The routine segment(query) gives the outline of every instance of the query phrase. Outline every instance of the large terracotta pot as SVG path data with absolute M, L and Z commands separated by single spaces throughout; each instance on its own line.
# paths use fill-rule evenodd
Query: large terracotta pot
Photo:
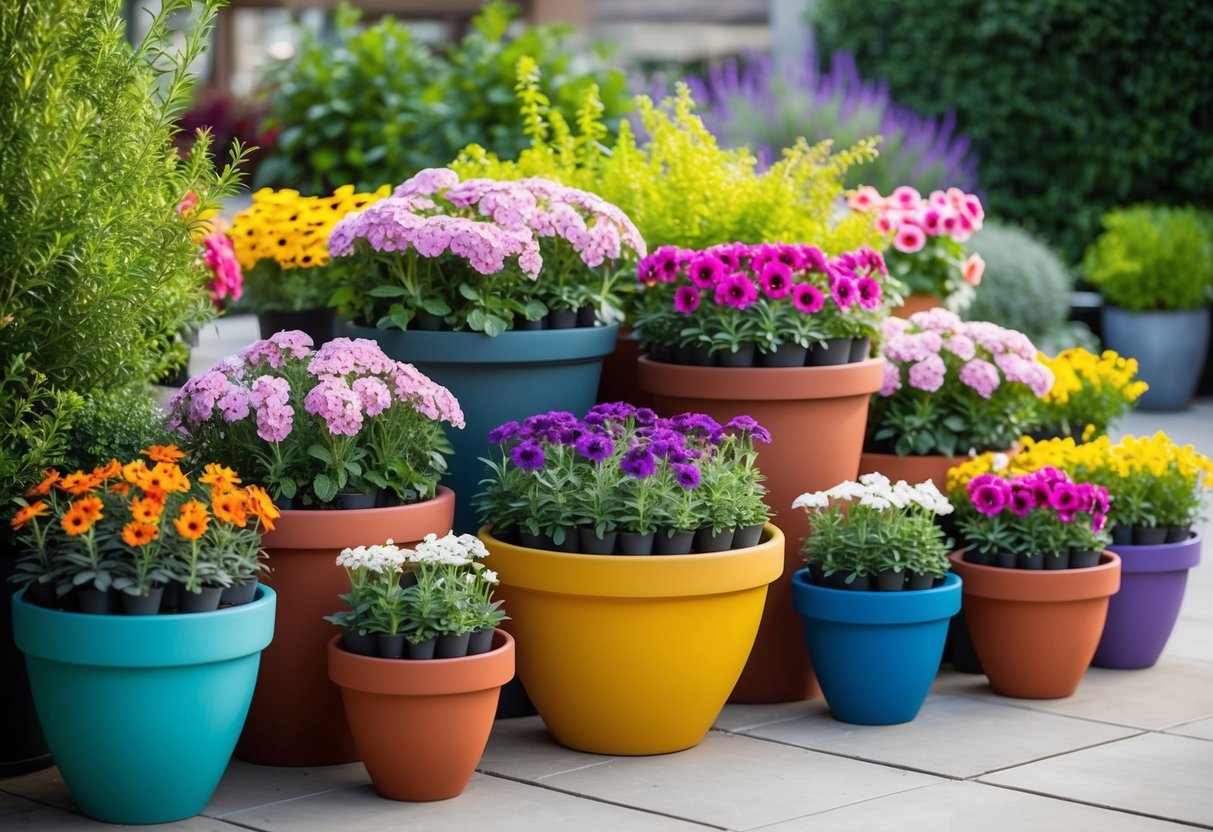
M 879 390 L 883 375 L 883 358 L 836 366 L 788 368 L 720 368 L 666 364 L 643 357 L 639 360 L 640 386 L 654 394 L 657 411 L 666 416 L 688 411 L 704 412 L 723 423 L 740 414 L 750 414 L 772 432 L 772 443 L 758 447 L 758 464 L 767 479 L 768 504 L 786 535 L 785 566 L 781 578 L 771 585 L 753 651 L 729 701 L 743 703 L 770 703 L 806 699 L 820 694 L 803 641 L 802 624 L 791 602 L 791 574 L 804 565 L 799 549 L 809 529 L 803 512 L 791 510 L 793 499 L 807 491 L 823 490 L 857 475 L 871 394 Z
M 328 646 L 328 671 L 333 682 L 340 686 L 346 714 L 359 754 L 378 793 L 385 798 L 408 801 L 431 801 L 451 798 L 463 793 L 484 751 L 494 720 L 501 686 L 515 675 L 515 644 L 510 635 L 499 629 L 493 635 L 493 649 L 487 653 L 451 659 L 418 660 L 384 659 L 353 654 L 342 649 L 340 636 L 333 637 Z
M 912 292 L 905 300 L 902 306 L 892 310 L 892 316 L 906 319 L 918 312 L 925 311 L 944 305 L 942 300 L 932 294 L 921 292 Z
M 904 480 L 911 485 L 931 479 L 940 491 L 946 491 L 947 475 L 948 470 L 960 464 L 972 460 L 972 456 L 915 455 L 901 456 L 892 454 L 864 452 L 860 457 L 859 474 L 879 472 L 893 481 Z
M 261 581 L 274 587 L 278 594 L 275 640 L 264 653 L 249 716 L 236 751 L 240 759 L 259 764 L 283 766 L 317 766 L 356 761 L 358 757 L 344 717 L 339 689 L 328 678 L 325 646 L 337 631 L 322 618 L 341 607 L 337 596 L 349 589 L 347 574 L 335 561 L 342 548 L 384 543 L 389 538 L 402 545 L 421 540 L 427 533 L 446 534 L 451 528 L 455 501 L 453 491 L 441 487 L 435 498 L 422 503 L 394 507 L 337 511 L 285 510 L 276 522 L 276 529 L 263 535 L 271 573 Z
M 1098 566 L 1080 569 L 1048 570 L 1011 569 L 967 563 L 959 551 L 951 555 L 952 568 L 963 580 L 963 606 L 976 650 L 993 690 L 1005 696 L 1030 699 L 1059 699 L 1073 694 L 1091 662 L 1104 627 L 1110 597 L 1120 589 L 1121 561 L 1115 553 L 1105 550 Z
M 758 546 L 711 554 L 636 557 L 569 554 L 510 545 L 494 538 L 487 527 L 480 531 L 501 582 L 495 594 L 511 617 L 507 625 L 518 641 L 518 674 L 555 741 L 577 750 L 610 755 L 643 755 L 673 752 L 697 745 L 712 725 L 739 676 L 754 641 L 769 583 L 778 577 L 783 567 L 784 536 L 769 523 Z
M 597 394 L 597 401 L 606 403 L 624 401 L 639 407 L 653 407 L 652 394 L 640 389 L 638 380 L 637 361 L 640 354 L 639 342 L 634 330 L 620 328 L 614 352 L 605 357 Z

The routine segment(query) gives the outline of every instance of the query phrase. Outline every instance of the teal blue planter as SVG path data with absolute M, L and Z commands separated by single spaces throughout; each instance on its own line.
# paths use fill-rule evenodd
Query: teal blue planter
M 949 619 L 961 609 L 961 579 L 950 572 L 942 585 L 931 589 L 893 592 L 841 590 L 811 584 L 807 569 L 800 569 L 792 576 L 792 603 L 804 619 L 804 632 L 813 667 L 832 715 L 841 722 L 870 725 L 896 724 L 913 721 L 924 702 L 940 665 Z
M 93 615 L 45 609 L 26 602 L 20 593 L 12 601 L 14 639 L 25 654 L 35 703 L 51 752 L 82 813 L 101 822 L 142 824 L 165 823 L 196 815 L 204 808 L 222 777 L 247 714 L 262 651 L 272 639 L 276 598 L 272 589 L 262 586 L 252 604 L 199 614 L 144 616 Z
M 376 340 L 389 357 L 409 363 L 448 389 L 459 399 L 467 424 L 463 430 L 448 428 L 447 434 L 455 450 L 444 483 L 456 493 L 455 532 L 476 534 L 478 526 L 472 502 L 486 469 L 481 459 L 489 454 L 488 432 L 500 424 L 550 410 L 568 410 L 580 416 L 594 404 L 604 357 L 615 349 L 619 326 L 532 331 L 507 332 L 495 337 L 469 332 L 404 331 L 360 327 L 347 320 L 339 323 L 338 335 Z

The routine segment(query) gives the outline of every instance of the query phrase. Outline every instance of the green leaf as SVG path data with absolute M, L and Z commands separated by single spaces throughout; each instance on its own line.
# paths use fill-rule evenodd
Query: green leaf
M 391 285 L 378 285 L 373 287 L 367 292 L 370 296 L 383 298 L 400 297 L 407 295 L 408 291 L 403 287 Z
M 452 309 L 446 302 L 439 298 L 431 298 L 422 299 L 421 306 L 424 311 L 430 314 L 442 317 L 451 313 Z
M 495 337 L 506 331 L 508 324 L 506 320 L 496 315 L 490 314 L 485 316 L 484 327 L 484 331 L 487 335 Z
M 329 450 L 318 444 L 313 444 L 308 447 L 307 452 L 308 455 L 329 465 L 333 465 L 333 458 Z
M 468 300 L 477 301 L 481 299 L 480 294 L 471 286 L 465 282 L 459 285 L 458 290 L 461 296 Z
M 335 497 L 338 492 L 338 484 L 324 473 L 318 473 L 313 480 L 313 489 L 318 499 L 322 502 L 331 502 Z

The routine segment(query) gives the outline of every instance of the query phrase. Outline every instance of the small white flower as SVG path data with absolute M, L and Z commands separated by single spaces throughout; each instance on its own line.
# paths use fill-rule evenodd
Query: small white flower
M 884 497 L 874 494 L 866 494 L 860 500 L 860 505 L 875 508 L 878 510 L 885 510 L 891 507 L 892 503 Z
M 829 506 L 829 498 L 825 492 L 817 491 L 819 492 L 809 492 L 802 494 L 793 501 L 792 508 L 796 509 L 807 508 L 824 508 Z
M 995 453 L 992 458 L 991 463 L 992 470 L 996 472 L 1006 469 L 1009 464 L 1009 455 L 1002 453 Z

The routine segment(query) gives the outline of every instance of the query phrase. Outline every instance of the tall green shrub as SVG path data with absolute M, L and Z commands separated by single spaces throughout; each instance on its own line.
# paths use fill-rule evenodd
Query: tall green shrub
M 179 332 L 212 316 L 189 221 L 178 214 L 177 205 L 189 189 L 200 195 L 200 210 L 211 208 L 234 184 L 231 168 L 215 174 L 202 139 L 191 156 L 181 159 L 170 144 L 174 120 L 187 100 L 191 81 L 185 67 L 197 57 L 219 1 L 164 0 L 145 40 L 133 48 L 125 41 L 121 0 L 21 0 L 0 10 L 0 274 L 0 372 L 0 415 L 0 501 L 5 501 L 61 453 L 63 436 L 82 393 L 154 381 L 182 359 L 171 348 Z M 172 46 L 171 17 L 192 10 L 196 23 L 179 53 Z
M 1099 219 L 1112 206 L 1138 201 L 1209 204 L 1213 186 L 1213 86 L 1208 77 L 1213 61 L 1213 3 L 1200 0 L 818 0 L 814 17 L 823 55 L 836 48 L 853 50 L 863 76 L 887 78 L 893 98 L 926 115 L 955 109 L 959 129 L 971 138 L 980 161 L 980 176 L 990 212 L 1028 224 L 1059 245 L 1073 262 L 1098 231 Z

